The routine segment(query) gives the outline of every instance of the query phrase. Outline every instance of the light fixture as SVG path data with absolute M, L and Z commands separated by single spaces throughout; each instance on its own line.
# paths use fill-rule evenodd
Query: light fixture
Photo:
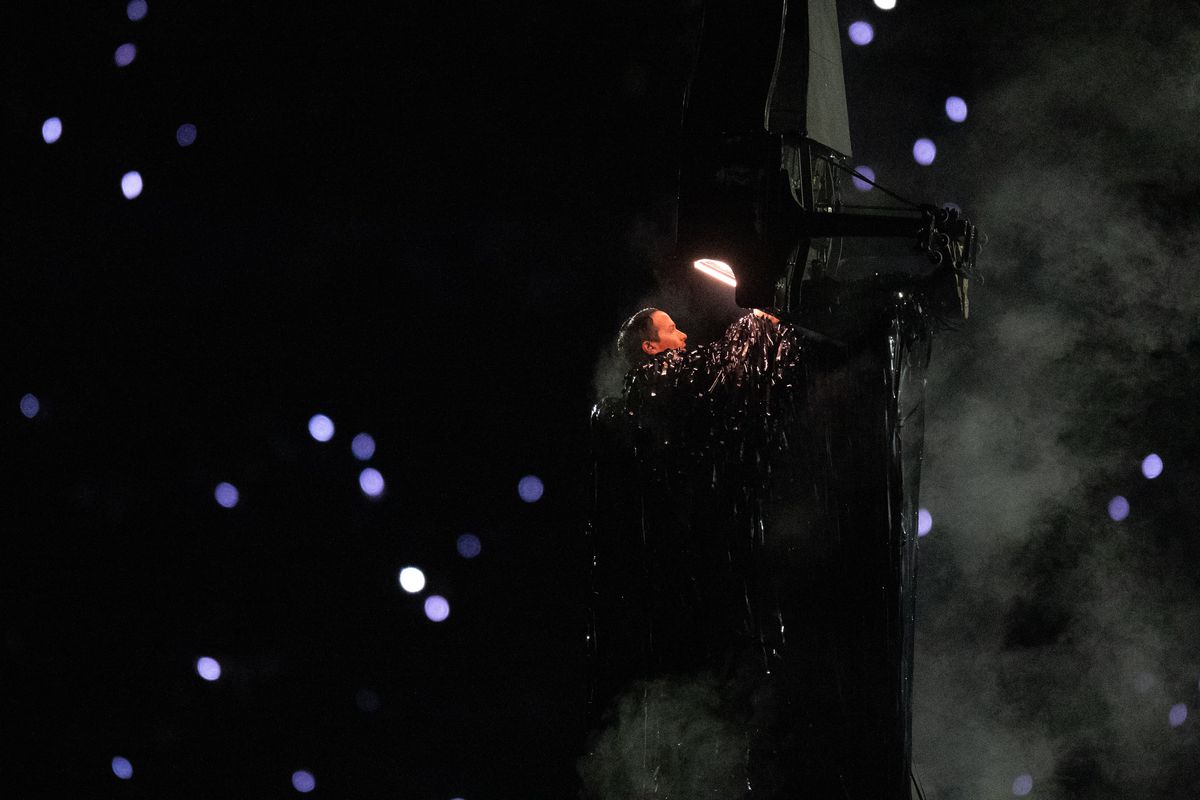
M 732 287 L 737 287 L 737 281 L 731 267 L 725 262 L 713 259 L 698 259 L 694 262 L 693 266 L 700 271 Z

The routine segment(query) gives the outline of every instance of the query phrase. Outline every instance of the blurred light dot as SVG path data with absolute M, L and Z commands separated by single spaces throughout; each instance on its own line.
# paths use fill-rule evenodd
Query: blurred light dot
M 44 141 L 48 144 L 52 144 L 60 139 L 62 132 L 62 122 L 60 118 L 56 117 L 50 117 L 43 122 L 42 129 L 42 134 Z
M 854 187 L 860 191 L 865 192 L 871 191 L 873 187 L 871 183 L 856 176 L 851 179 Z M 872 168 L 868 166 L 856 166 L 854 169 L 870 181 L 876 180 L 876 174 Z
M 1163 468 L 1163 463 L 1161 458 L 1156 454 L 1153 453 L 1146 456 L 1143 461 L 1141 467 L 1143 475 L 1149 479 L 1153 479 L 1161 475 Z
M 196 670 L 199 676 L 206 681 L 212 682 L 218 680 L 221 674 L 221 668 L 219 662 L 215 659 L 206 656 L 198 659 L 196 663 Z
M 428 619 L 434 622 L 440 622 L 445 620 L 449 616 L 450 608 L 448 601 L 443 597 L 439 595 L 431 595 L 425 600 L 424 607 L 424 611 Z
M 137 53 L 137 49 L 135 45 L 131 43 L 126 43 L 119 46 L 114 53 L 114 61 L 118 67 L 125 67 L 134 61 Z
M 122 192 L 126 198 L 131 200 L 139 196 L 143 189 L 143 181 L 139 172 L 135 171 L 130 171 L 123 175 L 121 181 L 121 186 Z
M 128 759 L 120 756 L 116 756 L 112 759 L 111 766 L 113 772 L 119 779 L 126 780 L 131 779 L 133 772 L 132 765 Z
M 469 559 L 479 555 L 481 551 L 481 543 L 479 538 L 473 534 L 467 534 L 459 535 L 456 545 L 458 553 L 463 557 Z
M 363 688 L 356 693 L 356 704 L 360 710 L 369 713 L 373 713 L 379 710 L 380 706 L 380 698 L 378 694 L 372 690 Z
M 40 403 L 37 397 L 30 393 L 26 393 L 20 400 L 19 406 L 22 414 L 27 418 L 31 419 L 39 413 L 40 409 Z
M 359 483 L 361 488 L 364 493 L 371 497 L 378 497 L 384 491 L 384 480 L 380 472 L 373 468 L 368 467 L 361 471 L 359 477 Z
M 874 4 L 881 10 L 891 10 L 895 8 L 896 4 L 896 0 L 874 0 Z
M 225 508 L 232 508 L 236 506 L 239 500 L 239 492 L 235 486 L 227 482 L 221 482 L 216 487 L 214 493 L 215 498 L 218 504 Z
M 851 24 L 848 29 L 849 37 L 853 44 L 861 46 L 869 44 L 873 40 L 874 32 L 873 27 L 868 23 L 864 21 L 856 21 Z
M 918 512 L 918 536 L 926 536 L 932 529 L 933 522 L 932 516 L 928 510 L 924 508 L 920 508 Z
M 1128 500 L 1124 497 L 1119 495 L 1112 498 L 1108 505 L 1108 513 L 1111 519 L 1115 521 L 1121 521 L 1127 518 L 1131 509 Z
M 932 140 L 925 138 L 920 138 L 913 144 L 913 157 L 918 164 L 928 166 L 935 160 L 936 154 L 936 147 Z
M 945 102 L 945 113 L 950 120 L 957 123 L 964 122 L 968 114 L 967 104 L 963 98 L 956 96 L 949 96 Z
M 398 580 L 401 587 L 410 594 L 417 593 L 423 590 L 426 584 L 426 579 L 423 573 L 419 568 L 410 566 L 400 570 Z
M 316 414 L 308 421 L 308 429 L 310 434 L 316 441 L 323 442 L 327 442 L 333 437 L 335 429 L 333 422 L 329 417 L 323 414 Z
M 544 491 L 544 487 L 543 483 L 537 476 L 531 475 L 526 475 L 519 480 L 518 487 L 518 493 L 521 499 L 527 503 L 534 503 L 542 498 Z
M 305 770 L 300 770 L 292 773 L 292 785 L 298 792 L 305 793 L 312 792 L 315 788 L 316 784 L 314 776 L 309 772 Z
M 127 6 L 127 16 L 132 21 L 139 21 L 145 17 L 148 11 L 148 5 L 146 0 L 130 0 Z
M 368 433 L 360 433 L 355 436 L 351 443 L 351 449 L 354 456 L 358 459 L 364 461 L 369 460 L 374 454 L 376 446 L 374 439 Z
M 184 123 L 178 127 L 176 134 L 177 143 L 182 147 L 187 147 L 195 142 L 197 135 L 197 130 L 194 124 L 188 123 Z
M 1187 717 L 1187 708 L 1186 704 L 1180 703 L 1172 706 L 1169 713 L 1169 724 L 1173 727 L 1178 727 L 1183 724 Z
M 1016 777 L 1012 785 L 1012 791 L 1015 796 L 1026 796 L 1031 792 L 1033 785 L 1033 780 L 1031 775 L 1027 774 L 1021 774 Z

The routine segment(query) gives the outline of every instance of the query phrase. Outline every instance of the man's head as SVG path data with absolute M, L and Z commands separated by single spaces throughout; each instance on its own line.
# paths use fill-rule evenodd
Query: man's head
M 632 316 L 621 326 L 618 337 L 618 348 L 626 360 L 631 366 L 641 363 L 656 354 L 671 349 L 685 349 L 687 335 L 677 328 L 670 316 L 661 310 L 653 308 L 647 308 L 639 311 Z

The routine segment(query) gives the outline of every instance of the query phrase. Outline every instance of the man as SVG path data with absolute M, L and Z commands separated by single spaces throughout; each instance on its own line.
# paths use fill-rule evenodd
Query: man
M 655 308 L 644 308 L 633 315 L 621 326 L 618 336 L 618 348 L 630 367 L 643 363 L 656 354 L 671 349 L 686 349 L 687 334 L 677 328 L 676 324 L 666 312 Z

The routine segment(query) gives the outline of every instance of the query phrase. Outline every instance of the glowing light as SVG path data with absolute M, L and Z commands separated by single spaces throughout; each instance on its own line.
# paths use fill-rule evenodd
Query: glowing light
M 133 62 L 136 57 L 137 49 L 135 45 L 131 43 L 126 43 L 119 46 L 114 53 L 114 61 L 118 67 L 124 67 Z
M 315 778 L 311 773 L 305 770 L 298 770 L 292 774 L 291 778 L 293 787 L 300 793 L 308 793 L 314 790 L 316 786 Z
M 848 31 L 849 37 L 852 43 L 860 46 L 864 46 L 870 43 L 874 37 L 874 31 L 870 23 L 860 20 L 850 24 Z
M 868 166 L 857 166 L 853 169 L 869 180 L 864 180 L 856 176 L 852 177 L 852 182 L 855 188 L 863 192 L 868 192 L 872 190 L 873 186 L 868 181 L 874 181 L 876 178 L 876 174 L 872 168 Z
M 409 566 L 400 570 L 398 577 L 399 584 L 403 590 L 411 594 L 417 593 L 423 590 L 426 584 L 426 579 L 424 573 L 417 567 Z
M 918 536 L 924 536 L 931 532 L 933 523 L 932 516 L 928 510 L 924 508 L 920 508 L 918 512 Z
M 439 595 L 431 595 L 425 600 L 424 607 L 424 613 L 430 621 L 437 622 L 441 622 L 448 618 L 450 611 L 450 607 L 448 601 L 443 597 Z
M 932 164 L 935 159 L 937 150 L 933 141 L 927 138 L 920 138 L 913 144 L 913 157 L 918 164 L 926 166 Z
M 365 494 L 371 497 L 377 497 L 381 495 L 384 489 L 384 480 L 380 472 L 373 468 L 368 467 L 362 470 L 359 475 L 359 483 L 360 487 Z
M 531 475 L 526 475 L 519 480 L 518 487 L 518 494 L 523 501 L 527 503 L 534 503 L 542 498 L 544 491 L 544 486 L 542 481 L 537 476 Z
M 1012 793 L 1016 796 L 1025 796 L 1029 794 L 1033 787 L 1033 779 L 1031 775 L 1027 774 L 1021 774 L 1016 777 L 1012 785 Z
M 713 259 L 701 259 L 694 262 L 693 266 L 698 270 L 730 286 L 736 287 L 737 282 L 731 267 L 728 263 Z
M 1130 510 L 1130 505 L 1128 501 L 1125 497 L 1119 495 L 1112 498 L 1108 505 L 1108 514 L 1113 521 L 1122 521 L 1128 517 Z
M 132 21 L 139 21 L 145 17 L 148 11 L 148 5 L 146 0 L 130 0 L 127 6 L 127 16 Z
M 61 137 L 63 125 L 61 119 L 57 117 L 50 117 L 44 121 L 41 130 L 44 141 L 48 144 L 55 143 Z
M 373 713 L 379 710 L 381 704 L 379 695 L 375 692 L 369 689 L 364 689 L 359 690 L 356 694 L 356 704 L 361 711 L 368 713 Z
M 39 413 L 40 409 L 40 403 L 37 397 L 30 393 L 26 393 L 20 400 L 19 406 L 22 414 L 27 418 L 31 419 Z
M 308 430 L 313 439 L 319 442 L 328 442 L 333 436 L 335 431 L 335 427 L 331 419 L 327 416 L 323 414 L 316 414 L 308 421 Z
M 952 121 L 958 123 L 964 122 L 968 115 L 968 110 L 966 102 L 963 98 L 956 96 L 949 96 L 945 102 L 945 112 L 948 118 Z
M 467 533 L 459 536 L 456 543 L 457 551 L 463 558 L 472 559 L 481 553 L 481 541 L 476 535 Z
M 354 456 L 358 459 L 364 461 L 369 460 L 374 454 L 376 446 L 374 439 L 368 433 L 360 433 L 355 436 L 351 443 L 351 449 Z
M 176 134 L 177 143 L 182 147 L 187 147 L 191 145 L 195 142 L 197 135 L 197 130 L 194 124 L 188 123 L 184 123 L 178 127 Z
M 215 487 L 214 494 L 217 503 L 223 507 L 228 509 L 236 506 L 239 500 L 239 493 L 236 487 L 228 482 L 221 482 Z
M 121 189 L 124 196 L 130 200 L 134 199 L 140 195 L 143 189 L 143 181 L 139 172 L 135 171 L 130 171 L 123 175 L 121 181 Z
M 113 772 L 116 777 L 122 780 L 127 780 L 131 778 L 133 773 L 133 769 L 129 760 L 121 756 L 114 756 L 111 762 L 111 767 Z
M 874 4 L 881 10 L 891 10 L 895 8 L 896 4 L 896 0 L 874 0 Z
M 1180 703 L 1172 706 L 1169 713 L 1168 719 L 1171 727 L 1178 727 L 1183 724 L 1187 717 L 1187 708 L 1186 704 Z
M 210 657 L 205 656 L 198 659 L 196 663 L 196 670 L 198 675 L 206 681 L 212 682 L 218 680 L 221 674 L 221 667 L 218 661 Z
M 1151 453 L 1144 458 L 1141 467 L 1143 475 L 1148 479 L 1154 479 L 1161 475 L 1163 468 L 1163 463 L 1161 458 L 1156 454 Z

